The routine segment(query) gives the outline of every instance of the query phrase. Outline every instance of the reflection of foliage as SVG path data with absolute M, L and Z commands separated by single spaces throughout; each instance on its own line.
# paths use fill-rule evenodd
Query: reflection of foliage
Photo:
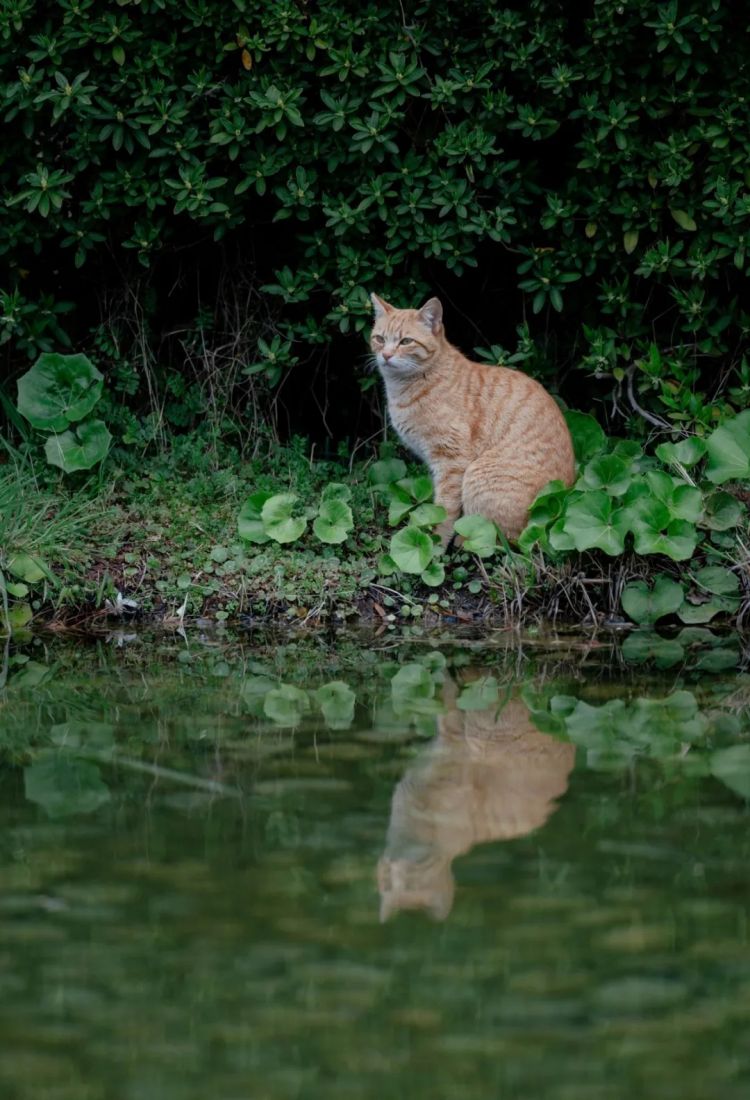
M 169 790 L 189 790 L 192 797 L 234 797 L 248 782 L 242 771 L 245 761 L 285 760 L 296 745 L 385 740 L 408 745 L 417 737 L 434 737 L 438 717 L 451 709 L 499 714 L 519 676 L 519 654 L 448 647 L 445 652 L 405 649 L 398 662 L 387 647 L 380 656 L 343 641 L 326 660 L 317 642 L 291 642 L 254 650 L 250 662 L 242 646 L 166 651 L 162 663 L 151 667 L 152 653 L 134 645 L 93 675 L 81 652 L 75 670 L 9 653 L 5 662 L 8 683 L 0 690 L 0 753 L 5 762 L 25 765 L 28 796 L 53 816 L 95 811 L 126 772 Z M 672 693 L 662 696 L 658 679 L 646 694 L 634 697 L 631 686 L 601 683 L 592 702 L 586 681 L 575 689 L 581 658 L 579 649 L 550 666 L 544 649 L 527 650 L 523 692 L 537 727 L 580 745 L 590 768 L 619 771 L 645 758 L 698 778 L 713 773 L 736 791 L 744 784 L 745 753 L 732 751 L 747 727 L 748 694 L 743 679 L 726 682 L 714 675 L 699 694 L 689 683 L 736 667 L 739 657 L 738 639 L 693 627 L 670 639 L 644 629 L 633 632 L 613 654 L 634 664 L 684 671 L 685 687 L 671 674 Z M 589 677 L 613 673 L 601 647 L 588 659 Z M 122 674 L 129 660 L 138 675 L 132 681 Z M 735 696 L 728 696 L 727 686 L 737 685 Z M 280 821 L 274 835 L 288 828 Z
M 650 759 L 678 768 L 687 776 L 704 777 L 712 774 L 738 793 L 750 798 L 750 745 L 733 743 L 742 734 L 746 721 L 724 704 L 702 707 L 693 692 L 681 689 L 665 697 L 612 698 L 606 702 L 594 705 L 570 695 L 558 695 L 549 690 L 537 692 L 530 684 L 525 693 L 535 725 L 542 731 L 571 741 L 584 751 L 586 767 L 596 770 L 619 772 L 626 769 L 639 760 Z M 716 670 L 727 666 L 717 663 Z

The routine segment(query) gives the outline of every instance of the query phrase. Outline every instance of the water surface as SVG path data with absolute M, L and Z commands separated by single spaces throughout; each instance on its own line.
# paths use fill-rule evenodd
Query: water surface
M 625 649 L 609 639 L 535 642 L 501 634 L 478 641 L 369 639 L 279 641 L 118 637 L 74 644 L 32 640 L 5 653 L 0 701 L 0 1084 L 3 1096 L 47 1100 L 276 1100 L 528 1097 L 557 1099 L 747 1097 L 750 1084 L 750 949 L 748 945 L 750 854 L 750 686 L 736 641 L 693 630 L 667 642 L 641 635 Z

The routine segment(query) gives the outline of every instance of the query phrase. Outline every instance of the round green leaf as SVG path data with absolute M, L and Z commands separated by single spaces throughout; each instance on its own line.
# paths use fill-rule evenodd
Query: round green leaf
M 682 585 L 664 576 L 657 576 L 652 589 L 642 580 L 632 582 L 626 586 L 622 593 L 622 608 L 639 625 L 650 624 L 667 615 L 675 613 L 684 601 L 684 591 Z
M 611 497 L 601 489 L 584 494 L 570 503 L 561 521 L 564 531 L 573 541 L 574 547 L 579 551 L 598 548 L 612 557 L 624 551 L 624 540 L 628 530 L 627 514 L 623 508 L 616 507 Z M 554 547 L 555 543 L 551 536 L 551 541 Z
M 748 513 L 739 500 L 726 491 L 716 490 L 705 497 L 704 501 L 705 513 L 702 521 L 703 525 L 711 530 L 724 531 L 739 525 Z
M 321 494 L 321 501 L 338 500 L 348 502 L 351 498 L 351 491 L 348 485 L 341 483 L 331 482 L 324 487 Z
M 431 587 L 438 587 L 445 581 L 445 567 L 441 561 L 433 560 L 421 574 L 421 579 L 424 584 Z
M 84 354 L 64 355 L 53 353 L 43 353 L 31 368 L 18 381 L 18 410 L 34 427 L 59 432 L 64 431 L 70 423 L 79 421 L 90 413 L 102 395 L 103 376 Z
M 706 442 L 699 437 L 693 436 L 674 443 L 664 443 L 657 446 L 655 452 L 658 458 L 666 464 L 679 468 L 689 469 L 704 457 L 706 453 Z
M 296 541 L 302 534 L 306 528 L 307 522 L 304 517 L 295 517 L 291 514 L 298 499 L 297 494 L 287 493 L 272 495 L 263 505 L 261 515 L 265 532 L 273 540 L 279 543 L 286 544 Z
M 60 468 L 66 473 L 89 469 L 101 462 L 108 453 L 112 437 L 102 420 L 91 420 L 80 424 L 73 430 L 66 430 L 62 434 L 49 436 L 45 445 L 45 452 L 48 463 Z
M 496 525 L 486 517 L 478 514 L 462 516 L 455 524 L 455 531 L 465 539 L 463 549 L 482 557 L 489 557 L 495 552 L 497 545 L 498 531 Z
M 271 498 L 272 494 L 263 490 L 250 495 L 239 511 L 237 522 L 238 532 L 241 538 L 257 544 L 262 544 L 269 541 L 269 537 L 266 532 L 261 517 L 262 509 L 266 502 Z
M 29 593 L 29 589 L 28 585 L 22 582 L 7 582 L 5 587 L 8 594 L 18 599 L 25 599 Z
M 696 571 L 693 575 L 693 579 L 700 588 L 718 596 L 738 596 L 740 588 L 739 578 L 735 573 L 726 568 L 718 566 L 707 566 Z
M 319 512 L 313 524 L 313 529 L 316 536 L 321 542 L 328 544 L 336 544 L 344 542 L 347 536 L 354 526 L 351 508 L 344 500 L 336 497 L 321 501 Z
M 718 427 L 706 440 L 708 456 L 705 474 L 712 483 L 720 484 L 732 480 L 745 480 L 750 478 L 750 410 L 745 410 L 733 419 Z
M 407 573 L 420 574 L 426 569 L 434 554 L 434 545 L 430 536 L 424 531 L 412 526 L 408 526 L 394 534 L 391 540 L 389 551 L 389 555 L 400 570 Z
M 401 459 L 392 458 L 390 459 L 382 459 L 376 462 L 370 467 L 369 474 L 371 483 L 377 488 L 385 487 L 392 483 L 397 481 L 405 476 L 407 471 L 406 465 Z
M 601 489 L 611 496 L 620 496 L 628 489 L 633 477 L 633 471 L 622 458 L 611 454 L 597 456 L 586 465 L 583 474 L 583 484 L 592 489 Z
M 423 503 L 414 508 L 409 517 L 409 524 L 419 527 L 428 527 L 433 526 L 444 521 L 447 514 L 444 507 L 431 503 Z
M 53 576 L 48 567 L 42 560 L 26 553 L 19 553 L 10 558 L 7 564 L 8 571 L 21 580 L 32 585 L 44 579 L 52 580 Z

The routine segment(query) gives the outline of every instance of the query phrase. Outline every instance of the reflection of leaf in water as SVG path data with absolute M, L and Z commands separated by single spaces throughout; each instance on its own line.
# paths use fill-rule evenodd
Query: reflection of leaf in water
M 497 703 L 499 698 L 497 679 L 491 675 L 487 675 L 467 684 L 461 692 L 457 702 L 458 709 L 465 711 L 486 709 Z
M 443 709 L 440 701 L 435 698 L 435 682 L 427 668 L 415 662 L 402 666 L 391 681 L 391 694 L 394 711 L 398 716 L 414 716 L 435 715 L 441 713 Z
M 731 746 L 717 750 L 711 754 L 711 773 L 733 791 L 745 798 L 750 799 L 750 744 L 731 745 Z
M 623 766 L 636 755 L 664 758 L 678 755 L 683 744 L 698 740 L 705 735 L 706 723 L 691 692 L 677 691 L 670 696 L 660 699 L 638 698 L 628 704 L 622 699 L 613 699 L 600 706 L 594 706 L 571 696 L 553 696 L 549 704 L 552 715 L 564 721 L 564 735 L 588 751 L 588 762 L 591 767 L 608 769 Z M 539 713 L 533 713 L 534 722 L 540 729 Z
M 110 800 L 110 792 L 102 780 L 99 768 L 95 764 L 67 754 L 50 752 L 43 754 L 24 770 L 25 793 L 28 800 L 43 807 L 50 817 L 62 817 L 80 813 L 91 813 Z
M 69 748 L 77 748 L 84 746 L 100 749 L 110 748 L 114 742 L 114 728 L 111 724 L 93 721 L 71 721 L 53 726 L 50 730 L 50 740 L 57 746 Z
M 676 664 L 684 658 L 685 654 L 684 648 L 676 638 L 663 638 L 652 630 L 644 629 L 637 629 L 628 635 L 625 639 L 622 646 L 622 654 L 625 660 L 637 664 L 653 661 L 656 668 L 669 668 Z
M 315 696 L 325 720 L 329 727 L 333 729 L 343 729 L 348 727 L 353 720 L 356 697 L 355 693 L 344 681 L 332 681 L 317 689 Z
M 307 692 L 292 685 L 282 685 L 268 691 L 264 699 L 263 711 L 265 715 L 278 725 L 293 726 L 298 724 L 303 714 L 310 709 L 310 702 Z
M 275 685 L 275 681 L 264 675 L 250 676 L 243 680 L 241 687 L 241 694 L 243 701 L 252 715 L 261 716 L 264 712 L 264 703 L 266 695 Z

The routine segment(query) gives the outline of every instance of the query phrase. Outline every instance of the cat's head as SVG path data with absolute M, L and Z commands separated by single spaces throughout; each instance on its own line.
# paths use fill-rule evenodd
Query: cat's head
M 378 887 L 380 895 L 380 921 L 385 922 L 395 913 L 404 910 L 421 910 L 433 919 L 441 921 L 446 919 L 452 908 L 455 887 L 450 862 L 438 857 L 415 860 L 407 858 L 391 858 L 386 853 L 378 862 Z
M 374 321 L 370 339 L 370 345 L 378 367 L 384 374 L 407 376 L 414 373 L 424 373 L 436 360 L 444 346 L 444 338 L 442 318 L 442 306 L 438 298 L 430 298 L 420 309 L 398 309 L 372 293 L 371 298 L 374 309 Z

